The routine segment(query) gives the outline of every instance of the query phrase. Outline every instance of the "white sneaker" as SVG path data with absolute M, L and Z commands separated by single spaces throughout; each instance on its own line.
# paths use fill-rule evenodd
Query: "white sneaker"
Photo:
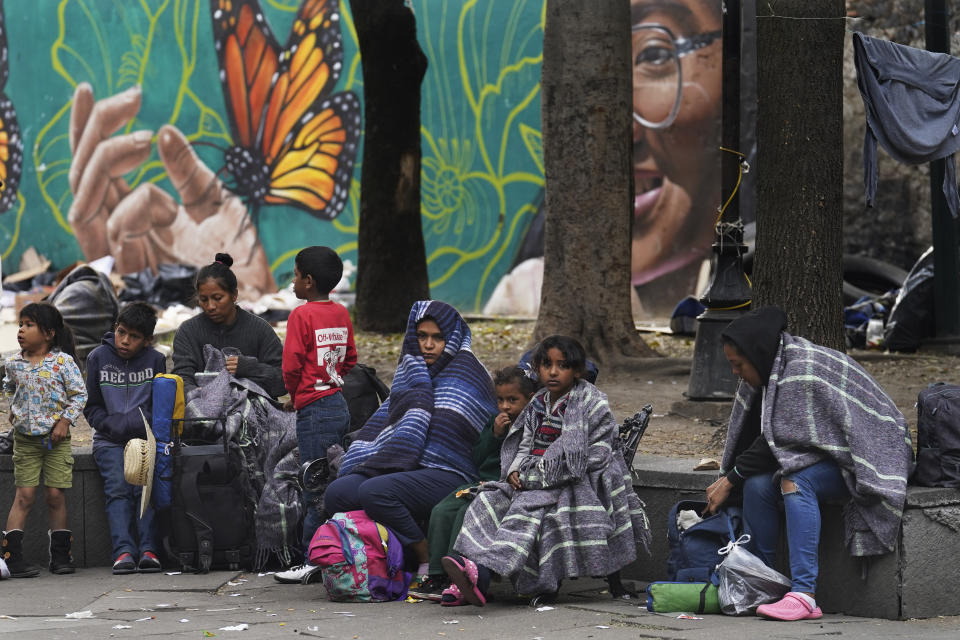
M 308 584 L 315 574 L 319 575 L 320 567 L 315 565 L 307 564 L 294 566 L 284 571 L 278 572 L 274 574 L 274 578 L 279 582 L 287 584 L 293 584 L 297 583 Z

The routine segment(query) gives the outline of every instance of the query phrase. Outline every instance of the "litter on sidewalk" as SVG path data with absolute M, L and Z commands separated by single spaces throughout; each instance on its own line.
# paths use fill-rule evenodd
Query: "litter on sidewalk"
M 65 618 L 72 619 L 89 619 L 94 617 L 94 616 L 91 610 L 81 611 L 73 612 L 65 614 Z

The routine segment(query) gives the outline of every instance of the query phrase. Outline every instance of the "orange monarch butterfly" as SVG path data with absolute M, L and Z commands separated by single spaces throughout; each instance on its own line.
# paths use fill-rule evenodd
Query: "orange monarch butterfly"
M 348 198 L 361 123 L 359 99 L 350 91 L 329 95 L 339 77 L 343 57 L 337 0 L 303 0 L 284 48 L 280 48 L 256 0 L 211 0 L 213 30 L 223 93 L 227 107 L 234 145 L 225 152 L 225 170 L 234 179 L 230 189 L 245 199 L 255 213 L 262 203 L 293 205 L 323 219 L 331 220 L 341 212 Z
M 9 75 L 9 62 L 6 27 L 2 1 L 0 0 L 0 190 L 0 214 L 12 208 L 17 198 L 18 186 L 21 175 L 23 158 L 23 145 L 14 105 L 8 96 L 3 92 Z

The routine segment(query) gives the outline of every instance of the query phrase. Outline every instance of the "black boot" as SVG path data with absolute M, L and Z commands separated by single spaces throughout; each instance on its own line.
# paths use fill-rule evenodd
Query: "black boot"
M 3 557 L 10 572 L 11 578 L 23 578 L 36 577 L 40 572 L 40 568 L 26 562 L 23 553 L 23 543 L 24 531 L 17 529 L 4 532 L 2 545 Z
M 70 574 L 75 572 L 75 567 L 71 552 L 72 532 L 69 530 L 56 530 L 54 531 L 48 531 L 50 542 L 49 548 L 50 556 L 50 560 L 49 569 L 51 573 L 58 574 Z

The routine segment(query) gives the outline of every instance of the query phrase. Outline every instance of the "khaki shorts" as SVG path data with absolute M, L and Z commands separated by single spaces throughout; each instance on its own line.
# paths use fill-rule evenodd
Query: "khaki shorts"
M 50 449 L 46 448 L 49 436 L 29 436 L 15 431 L 14 438 L 14 450 L 13 457 L 15 486 L 20 487 L 34 487 L 38 486 L 42 470 L 44 486 L 65 489 L 72 487 L 72 471 L 74 462 L 71 451 L 71 441 L 69 435 L 58 444 L 52 444 Z

